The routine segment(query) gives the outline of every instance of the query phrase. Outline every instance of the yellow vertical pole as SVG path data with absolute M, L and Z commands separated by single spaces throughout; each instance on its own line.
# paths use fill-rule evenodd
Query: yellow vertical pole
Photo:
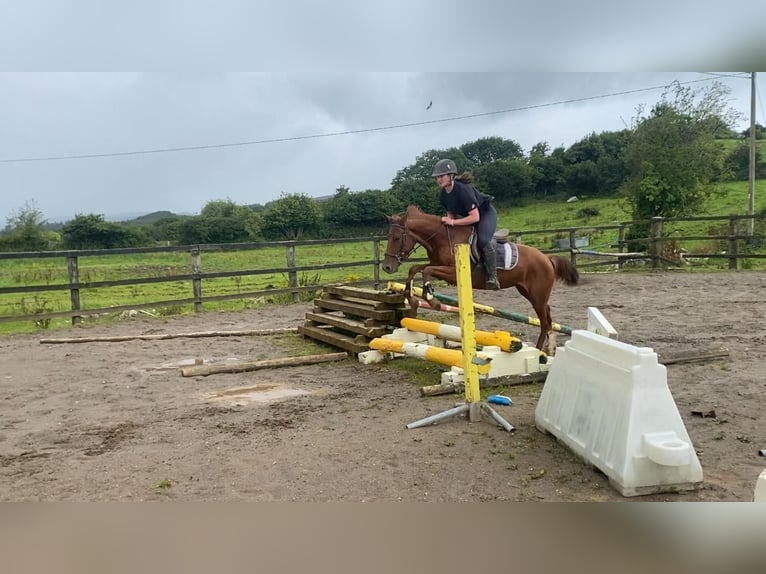
M 474 360 L 476 356 L 475 323 L 475 317 L 472 293 L 469 246 L 465 244 L 459 244 L 455 246 L 457 279 L 457 285 L 460 313 L 460 324 L 462 335 L 463 360 L 465 395 L 467 403 L 478 403 L 480 399 L 478 372 L 478 366 Z

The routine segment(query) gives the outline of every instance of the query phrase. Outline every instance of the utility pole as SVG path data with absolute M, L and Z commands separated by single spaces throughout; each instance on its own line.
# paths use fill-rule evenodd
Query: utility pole
M 754 198 L 755 176 L 756 154 L 755 119 L 756 76 L 756 72 L 751 72 L 751 95 L 750 118 L 749 178 L 748 191 L 748 214 L 750 217 L 747 222 L 747 232 L 751 245 L 754 228 Z

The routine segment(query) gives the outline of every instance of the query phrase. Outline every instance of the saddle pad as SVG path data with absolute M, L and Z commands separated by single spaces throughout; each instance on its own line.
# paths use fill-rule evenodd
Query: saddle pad
M 518 250 L 517 243 L 498 243 L 496 251 L 497 261 L 496 265 L 498 269 L 504 269 L 508 270 L 512 269 L 516 266 L 518 259 Z

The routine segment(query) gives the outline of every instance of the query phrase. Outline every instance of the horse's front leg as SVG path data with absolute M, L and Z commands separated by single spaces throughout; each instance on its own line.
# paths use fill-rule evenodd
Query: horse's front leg
M 456 284 L 456 271 L 454 267 L 442 266 L 430 266 L 423 269 L 423 296 L 429 304 L 435 309 L 439 310 L 441 307 L 441 303 L 435 296 L 432 284 L 432 279 L 440 279 L 452 284 Z
M 416 314 L 419 307 L 419 298 L 413 293 L 414 289 L 414 279 L 417 274 L 422 273 L 427 266 L 425 265 L 413 265 L 409 270 L 405 285 L 404 295 L 409 303 L 411 308 L 415 310 Z M 422 296 L 425 296 L 424 292 Z

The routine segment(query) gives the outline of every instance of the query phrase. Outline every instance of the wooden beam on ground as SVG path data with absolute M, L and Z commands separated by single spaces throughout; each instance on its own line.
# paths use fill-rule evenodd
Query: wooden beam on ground
M 694 362 L 701 362 L 728 357 L 730 352 L 726 349 L 718 349 L 720 350 L 705 351 L 701 352 L 695 351 L 685 351 L 673 353 L 658 353 L 658 362 L 664 365 L 687 363 Z
M 488 388 L 506 386 L 514 386 L 543 381 L 547 378 L 548 371 L 541 372 L 497 377 L 480 379 L 479 384 L 480 388 Z M 421 388 L 421 396 L 435 396 L 452 393 L 458 393 L 464 390 L 464 383 L 451 383 L 426 386 Z
M 246 361 L 216 365 L 205 365 L 182 368 L 181 373 L 183 377 L 196 376 L 204 376 L 223 373 L 236 373 L 278 367 L 298 366 L 343 360 L 349 357 L 347 352 L 338 352 L 328 354 L 312 355 L 263 360 L 259 361 Z
M 291 328 L 283 328 L 252 330 L 232 331 L 215 331 L 195 332 L 171 334 L 157 334 L 114 336 L 101 336 L 66 338 L 41 339 L 40 344 L 75 343 L 98 342 L 119 342 L 138 339 L 139 340 L 160 340 L 178 338 L 221 337 L 230 336 L 260 336 L 291 333 L 298 333 L 297 327 Z

